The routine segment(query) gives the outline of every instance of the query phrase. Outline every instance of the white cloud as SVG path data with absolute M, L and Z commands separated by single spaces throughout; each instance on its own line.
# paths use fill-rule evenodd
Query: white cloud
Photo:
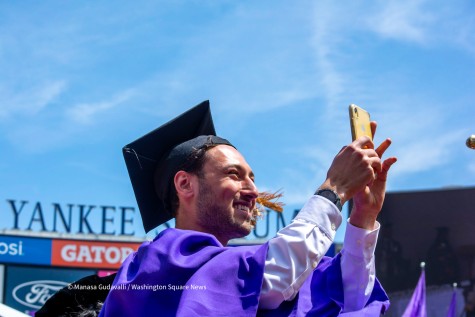
M 321 142 L 317 145 L 307 145 L 295 147 L 287 149 L 288 153 L 294 162 L 294 164 L 283 167 L 278 179 L 273 181 L 281 183 L 284 194 L 282 201 L 289 205 L 295 205 L 299 206 L 303 204 L 325 180 L 327 171 L 329 168 L 334 157 L 337 153 L 331 150 L 332 146 L 324 146 Z
M 398 161 L 392 170 L 394 177 L 404 176 L 412 173 L 423 172 L 445 165 L 450 161 L 456 159 L 457 154 L 456 150 L 460 141 L 464 139 L 466 132 L 465 128 L 454 125 L 447 122 L 448 118 L 445 112 L 439 110 L 435 105 L 431 107 L 430 103 L 418 102 L 416 96 L 413 96 L 413 102 L 411 103 L 400 100 L 399 104 L 404 105 L 405 104 L 412 105 L 411 109 L 404 112 L 400 109 L 396 112 L 388 111 L 381 115 L 385 131 L 391 131 L 393 142 L 389 154 L 398 157 Z M 390 108 L 399 109 L 395 106 Z M 394 105 L 398 104 L 395 100 Z
M 311 40 L 314 51 L 314 59 L 317 70 L 317 81 L 321 86 L 320 94 L 324 97 L 329 113 L 346 103 L 350 95 L 353 100 L 377 99 L 376 92 L 385 82 L 378 83 L 378 87 L 369 87 L 368 82 L 368 74 L 371 70 L 372 65 L 367 65 L 368 70 L 363 69 L 358 63 L 365 62 L 365 55 L 375 55 L 374 48 L 385 44 L 377 41 L 374 36 L 403 43 L 410 43 L 422 46 L 458 47 L 475 53 L 473 25 L 475 25 L 475 17 L 467 13 L 471 5 L 454 6 L 440 1 L 414 0 L 404 1 L 390 0 L 388 1 L 367 2 L 363 6 L 361 2 L 342 5 L 332 1 L 320 1 L 316 3 L 313 13 L 313 36 Z M 395 46 L 394 51 L 396 57 L 399 47 Z M 381 73 L 384 77 L 384 71 L 389 71 L 383 68 Z M 388 45 L 399 45 L 392 43 Z
M 381 10 L 367 20 L 367 24 L 372 31 L 386 38 L 401 40 L 419 43 L 423 43 L 427 42 L 429 34 L 428 34 L 430 26 L 435 22 L 435 18 L 430 12 L 425 5 L 427 1 L 423 0 L 414 0 L 412 1 L 389 1 L 385 2 Z
M 475 31 L 474 33 L 475 25 L 475 16 L 471 15 L 473 16 L 469 18 L 454 18 L 451 24 L 451 28 L 457 30 L 455 34 L 452 32 L 448 32 L 447 36 L 449 41 L 455 41 L 455 43 L 459 45 L 473 54 L 475 54 Z
M 437 140 L 432 140 L 429 138 L 422 138 L 405 145 L 400 146 L 398 150 L 395 154 L 398 158 L 397 164 L 393 170 L 395 175 L 410 174 L 410 173 L 426 171 L 445 164 L 451 159 L 450 152 L 446 150 L 449 148 L 461 138 L 456 134 L 451 134 Z
M 321 93 L 325 99 L 329 112 L 345 104 L 349 94 L 358 97 L 374 96 L 374 92 L 369 93 L 369 86 L 362 80 L 365 72 L 356 65 L 360 56 L 368 46 L 364 44 L 373 34 L 377 34 L 381 37 L 422 44 L 427 42 L 431 35 L 431 29 L 437 21 L 436 14 L 426 8 L 426 0 L 416 0 L 414 1 L 385 1 L 365 6 L 355 3 L 342 6 L 333 2 L 323 1 L 316 4 L 314 10 L 312 46 L 314 50 L 315 63 L 318 71 L 318 80 L 323 88 Z M 361 38 L 364 42 L 358 42 Z
M 66 83 L 63 81 L 51 81 L 53 82 L 46 83 L 40 86 L 34 86 L 27 89 L 18 89 L 13 92 L 13 88 L 0 87 L 0 102 L 2 105 L 0 108 L 0 118 L 6 118 L 17 114 L 29 116 L 33 116 L 36 115 L 53 102 L 66 89 Z
M 134 91 L 130 89 L 120 93 L 114 96 L 109 100 L 93 103 L 87 103 L 79 104 L 67 110 L 67 114 L 69 118 L 77 123 L 84 124 L 89 124 L 93 122 L 95 116 L 101 113 L 111 109 L 122 104 L 130 99 L 134 95 Z
M 424 91 L 414 92 L 413 87 L 407 86 L 410 82 L 405 73 L 389 69 L 381 68 L 374 72 L 371 64 L 366 64 L 367 70 L 358 64 L 360 56 L 375 54 L 372 50 L 382 43 L 370 42 L 375 34 L 382 38 L 422 45 L 432 44 L 441 45 L 455 42 L 451 37 L 455 32 L 458 38 L 470 38 L 458 22 L 452 22 L 446 20 L 457 20 L 458 13 L 443 5 L 435 7 L 425 0 L 407 1 L 391 1 L 379 1 L 371 6 L 352 4 L 343 6 L 326 1 L 319 2 L 315 9 L 315 21 L 313 41 L 315 60 L 319 73 L 319 81 L 325 89 L 323 93 L 329 114 L 351 100 L 361 100 L 373 105 L 377 120 L 382 125 L 378 135 L 391 134 L 394 143 L 387 154 L 397 156 L 399 160 L 392 170 L 396 177 L 416 172 L 427 171 L 435 167 L 442 166 L 454 158 L 454 152 L 446 150 L 455 146 L 463 136 L 462 127 L 447 125 L 443 110 L 437 109 L 440 103 L 431 104 L 428 99 L 436 99 L 435 94 Z M 451 27 L 444 26 L 443 21 L 451 23 Z M 386 80 L 374 80 L 375 76 Z M 352 54 L 354 47 L 358 50 Z M 372 73 L 372 79 L 367 75 Z M 335 125 L 343 122 L 334 122 Z
M 64 144 L 67 139 L 71 136 L 70 130 L 68 130 L 68 127 L 62 124 L 51 126 L 46 125 L 41 122 L 30 122 L 29 124 L 23 125 L 17 128 L 7 130 L 4 135 L 15 148 L 19 149 L 23 152 L 28 154 L 35 153 L 42 153 L 52 148 L 57 147 L 58 144 Z
M 323 94 L 327 102 L 327 106 L 331 109 L 336 107 L 340 101 L 340 97 L 344 89 L 345 76 L 338 70 L 333 61 L 334 57 L 337 56 L 340 49 L 342 34 L 342 25 L 336 22 L 341 19 L 335 19 L 341 12 L 333 12 L 336 8 L 330 5 L 320 6 L 315 7 L 314 32 L 312 42 L 312 46 L 315 51 L 315 60 L 318 71 L 319 82 L 323 87 Z

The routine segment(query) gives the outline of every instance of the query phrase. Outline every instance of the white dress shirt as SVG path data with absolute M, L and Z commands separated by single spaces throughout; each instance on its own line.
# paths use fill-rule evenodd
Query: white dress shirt
M 308 201 L 290 224 L 278 232 L 275 238 L 269 240 L 269 246 L 264 269 L 264 276 L 259 305 L 260 308 L 270 309 L 278 307 L 283 301 L 290 300 L 294 298 L 302 285 L 316 267 L 331 245 L 342 220 L 341 213 L 334 204 L 322 196 L 314 195 Z M 375 278 L 374 253 L 379 230 L 379 223 L 374 231 L 370 231 L 355 227 L 348 223 L 345 234 L 341 260 L 341 265 L 344 294 L 344 312 L 358 310 L 364 307 L 373 289 Z

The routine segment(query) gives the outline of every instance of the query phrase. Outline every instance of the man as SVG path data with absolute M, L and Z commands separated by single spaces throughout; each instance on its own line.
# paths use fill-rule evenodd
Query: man
M 327 174 L 327 178 L 289 226 L 281 230 L 278 235 L 263 246 L 230 248 L 225 247 L 230 239 L 246 236 L 252 229 L 255 222 L 253 215 L 259 193 L 255 185 L 253 172 L 243 157 L 227 140 L 216 137 L 209 110 L 209 104 L 205 102 L 172 121 L 125 147 L 124 153 L 146 232 L 172 217 L 176 217 L 176 229 L 164 230 L 152 243 L 146 243 L 123 264 L 101 312 L 101 316 L 126 315 L 193 315 L 232 316 L 312 314 L 319 315 L 336 315 L 353 311 L 380 312 L 388 299 L 375 281 L 373 252 L 379 226 L 375 220 L 383 203 L 387 172 L 396 159 L 390 158 L 382 161 L 381 157 L 391 142 L 387 138 L 375 151 L 370 138 L 362 138 L 343 148 L 335 158 Z M 341 222 L 340 207 L 352 197 L 354 204 L 341 255 L 330 261 L 323 257 L 331 243 L 336 229 Z
M 373 254 L 379 226 L 376 220 L 384 199 L 387 172 L 396 159 L 391 157 L 383 161 L 381 157 L 391 142 L 388 138 L 375 150 L 372 141 L 366 137 L 357 140 L 339 152 L 327 173 L 327 178 L 305 205 L 290 225 L 278 232 L 277 236 L 261 246 L 226 247 L 228 240 L 248 235 L 255 224 L 256 201 L 259 196 L 252 170 L 244 158 L 230 142 L 215 135 L 208 102 L 204 102 L 159 128 L 125 147 L 124 154 L 146 232 L 175 216 L 177 228 L 164 230 L 151 242 L 144 243 L 137 252 L 128 257 L 121 267 L 101 311 L 100 316 L 283 316 L 305 315 L 324 316 L 373 314 L 379 316 L 388 306 L 386 295 L 375 278 Z M 341 206 L 352 197 L 354 202 L 342 253 L 333 259 L 324 257 L 341 222 Z M 377 124 L 372 123 L 373 133 Z

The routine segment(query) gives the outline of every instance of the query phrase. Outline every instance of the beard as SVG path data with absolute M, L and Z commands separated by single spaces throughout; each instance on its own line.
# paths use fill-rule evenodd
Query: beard
M 218 199 L 215 197 L 213 189 L 204 179 L 200 178 L 199 185 L 199 197 L 197 202 L 198 214 L 198 222 L 202 227 L 207 229 L 207 232 L 216 236 L 217 237 L 228 239 L 239 238 L 246 236 L 250 233 L 253 227 L 253 221 L 246 219 L 240 220 L 235 218 L 232 206 L 217 203 Z

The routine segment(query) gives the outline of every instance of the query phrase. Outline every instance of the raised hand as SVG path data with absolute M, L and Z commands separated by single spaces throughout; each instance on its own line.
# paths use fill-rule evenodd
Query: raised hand
M 373 142 L 367 137 L 363 137 L 356 140 L 349 145 L 342 148 L 338 154 L 334 159 L 330 168 L 327 174 L 327 178 L 320 188 L 330 188 L 338 193 L 343 204 L 352 197 L 354 204 L 350 219 L 351 224 L 358 227 L 372 230 L 383 203 L 385 195 L 387 174 L 390 168 L 397 160 L 394 156 L 383 161 L 382 156 L 391 144 L 391 139 L 384 140 L 375 151 Z M 371 126 L 374 137 L 377 125 L 376 122 L 371 122 Z

